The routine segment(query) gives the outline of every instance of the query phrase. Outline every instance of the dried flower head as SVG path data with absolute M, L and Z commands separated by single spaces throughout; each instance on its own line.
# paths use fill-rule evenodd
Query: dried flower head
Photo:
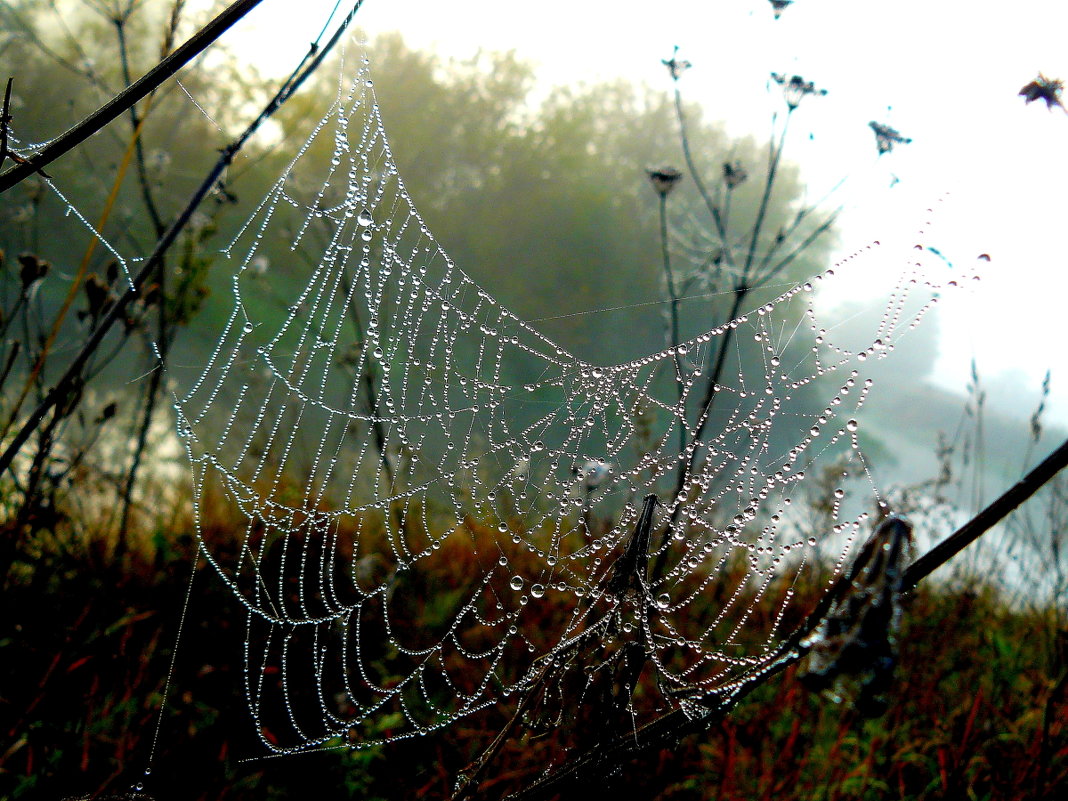
M 778 19 L 786 8 L 793 3 L 793 0 L 769 0 L 772 7 L 775 19 Z
M 671 59 L 663 59 L 662 63 L 667 67 L 672 79 L 676 81 L 680 78 L 683 73 L 693 66 L 688 60 L 678 59 L 678 46 L 675 46 Z
M 871 121 L 869 125 L 875 133 L 879 155 L 890 152 L 895 144 L 907 144 L 912 142 L 911 138 L 904 137 L 895 129 L 887 125 Z
M 647 168 L 647 174 L 656 192 L 662 197 L 666 197 L 672 190 L 682 177 L 682 173 L 676 168 L 669 166 L 658 168 Z
M 795 109 L 806 95 L 814 95 L 823 96 L 827 94 L 827 89 L 817 89 L 813 82 L 804 80 L 801 76 L 795 74 L 788 78 L 785 74 L 771 73 L 771 78 L 783 88 L 784 96 L 788 106 L 791 111 Z
M 1063 82 L 1059 79 L 1050 79 L 1040 73 L 1037 78 L 1024 86 L 1017 95 L 1025 97 L 1025 104 L 1037 100 L 1043 100 L 1047 105 L 1047 109 L 1051 110 L 1054 105 L 1064 108 L 1061 102 L 1060 96 L 1063 89 Z
M 23 291 L 28 291 L 32 285 L 46 276 L 50 268 L 50 264 L 32 253 L 25 252 L 21 254 L 17 257 L 20 267 L 19 273 Z
M 747 170 L 743 167 L 741 163 L 737 161 L 733 163 L 727 162 L 723 163 L 723 170 L 724 180 L 727 185 L 728 189 L 733 189 L 745 181 L 748 176 Z

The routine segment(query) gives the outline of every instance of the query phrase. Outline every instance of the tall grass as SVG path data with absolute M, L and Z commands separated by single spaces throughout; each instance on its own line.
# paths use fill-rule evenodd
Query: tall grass
M 459 721 L 442 732 L 379 748 L 242 762 L 263 753 L 244 710 L 241 676 L 244 611 L 210 568 L 200 565 L 151 777 L 141 775 L 150 750 L 176 626 L 195 548 L 188 523 L 163 514 L 157 526 L 141 530 L 125 566 L 110 559 L 108 542 L 75 541 L 75 528 L 61 529 L 19 558 L 5 594 L 6 615 L 0 616 L 0 797 L 56 798 L 123 789 L 142 779 L 153 798 L 374 798 L 449 797 L 456 776 L 506 723 L 513 709 L 507 703 Z M 865 721 L 848 705 L 806 692 L 790 671 L 759 690 L 717 728 L 658 755 L 656 762 L 624 769 L 623 797 L 697 799 L 1061 798 L 1068 787 L 1068 705 L 1062 677 L 1068 665 L 1068 634 L 1055 607 L 1010 605 L 994 588 L 976 583 L 919 589 L 910 602 L 901 639 L 900 661 L 886 716 Z M 527 730 L 506 746 L 494 777 L 481 788 L 487 798 L 520 789 L 561 756 L 574 733 L 565 726 L 543 733 Z M 454 613 L 440 604 L 478 572 L 469 548 L 451 548 L 424 605 L 412 611 L 410 625 Z M 206 528 L 220 540 L 237 527 L 223 505 L 206 505 Z M 566 610 L 544 602 L 531 636 L 552 630 Z M 363 736 L 385 735 L 400 722 L 385 718 L 368 727 Z M 794 606 L 800 615 L 816 596 L 798 594 Z M 581 721 L 581 709 L 565 709 L 564 720 Z

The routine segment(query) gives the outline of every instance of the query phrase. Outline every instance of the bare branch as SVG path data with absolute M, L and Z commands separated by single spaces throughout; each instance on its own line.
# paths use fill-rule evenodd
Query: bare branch
M 905 590 L 910 589 L 977 539 L 1033 495 L 1059 472 L 1068 465 L 1068 439 L 1033 470 L 954 533 L 912 564 L 906 572 L 904 579 Z
M 0 193 L 9 189 L 77 146 L 146 96 L 219 38 L 228 29 L 262 1 L 260 0 L 237 0 L 184 44 L 164 59 L 140 79 L 36 153 L 0 176 Z
M 26 420 L 0 456 L 0 473 L 6 471 L 23 445 L 51 409 L 64 398 L 89 359 L 97 350 L 111 328 L 123 315 L 126 308 L 140 293 L 145 282 L 156 270 L 160 261 L 189 221 L 193 213 L 246 142 L 303 84 L 318 68 L 327 55 L 338 42 L 364 1 L 356 0 L 351 10 L 325 46 L 320 49 L 317 42 L 313 44 L 294 72 L 242 134 L 222 151 L 219 159 L 173 224 L 158 242 L 155 248 L 131 283 L 130 287 L 114 304 L 57 382 Z

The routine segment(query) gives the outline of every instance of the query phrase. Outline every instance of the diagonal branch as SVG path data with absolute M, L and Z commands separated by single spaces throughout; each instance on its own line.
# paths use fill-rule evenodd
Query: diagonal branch
M 923 579 L 985 533 L 1029 498 L 1068 465 L 1068 439 L 1042 462 L 1023 478 L 945 540 L 937 545 L 910 566 L 904 575 L 904 586 L 906 590 L 913 588 Z
M 235 156 L 265 121 L 271 117 L 303 84 L 318 68 L 327 55 L 338 42 L 364 1 L 356 0 L 351 10 L 325 46 L 320 49 L 315 43 L 294 72 L 242 134 L 223 150 L 219 159 L 175 221 L 159 241 L 139 272 L 133 278 L 130 286 L 114 304 L 57 382 L 31 414 L 0 455 L 0 474 L 8 470 L 16 455 L 50 410 L 66 396 L 88 360 L 97 350 L 108 332 L 123 315 L 128 305 L 139 296 L 144 283 L 154 272 L 165 254 L 173 244 L 203 199 L 214 186 Z
M 683 702 L 680 707 L 655 719 L 633 733 L 628 733 L 589 750 L 542 777 L 529 787 L 509 797 L 514 801 L 535 801 L 554 797 L 584 782 L 596 781 L 618 769 L 625 761 L 677 743 L 684 737 L 704 731 L 723 718 L 750 693 L 806 656 L 811 649 L 809 636 L 817 630 L 837 602 L 854 587 L 865 560 L 863 552 L 850 568 L 822 598 L 803 623 L 779 646 L 774 656 L 723 692 L 714 690 Z M 1030 497 L 1068 464 L 1068 444 L 1067 440 L 1026 476 L 947 539 L 914 562 L 900 579 L 900 591 L 906 593 Z M 879 528 L 900 524 L 897 518 L 888 518 Z
M 0 193 L 9 189 L 77 146 L 144 98 L 214 42 L 235 23 L 261 2 L 261 0 L 237 0 L 235 2 L 137 81 L 40 150 L 0 176 Z

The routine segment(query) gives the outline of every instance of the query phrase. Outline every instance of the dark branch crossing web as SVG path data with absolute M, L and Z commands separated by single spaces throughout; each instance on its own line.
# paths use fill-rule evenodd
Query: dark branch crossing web
M 769 296 L 744 315 L 660 352 L 615 365 L 586 364 L 511 313 L 450 260 L 420 216 L 393 162 L 365 57 L 340 84 L 338 97 L 226 252 L 235 263 L 232 311 L 199 378 L 175 404 L 179 434 L 190 453 L 201 549 L 244 607 L 244 683 L 248 706 L 266 750 L 279 754 L 368 744 L 425 734 L 508 698 L 530 697 L 525 721 L 533 728 L 554 726 L 563 702 L 601 704 L 604 716 L 633 717 L 634 705 L 609 687 L 632 688 L 643 665 L 652 665 L 665 709 L 766 666 L 784 636 L 783 619 L 818 547 L 837 553 L 836 577 L 873 525 L 877 498 L 859 445 L 857 415 L 873 385 L 861 369 L 886 355 L 933 305 L 941 288 L 912 257 L 863 341 L 841 342 L 820 324 L 813 296 L 835 269 Z M 790 503 L 808 474 L 837 459 L 867 487 L 868 498 L 850 505 L 840 489 L 832 500 L 835 525 L 823 541 L 799 535 Z M 295 258 L 266 272 L 291 293 L 283 309 L 251 301 L 265 240 L 290 240 Z M 699 409 L 711 365 L 724 342 L 732 354 L 711 410 Z M 203 523 L 208 504 L 225 504 L 244 521 L 237 540 Z M 332 157 L 319 165 L 313 152 L 332 137 Z M 314 252 L 306 267 L 295 251 Z

